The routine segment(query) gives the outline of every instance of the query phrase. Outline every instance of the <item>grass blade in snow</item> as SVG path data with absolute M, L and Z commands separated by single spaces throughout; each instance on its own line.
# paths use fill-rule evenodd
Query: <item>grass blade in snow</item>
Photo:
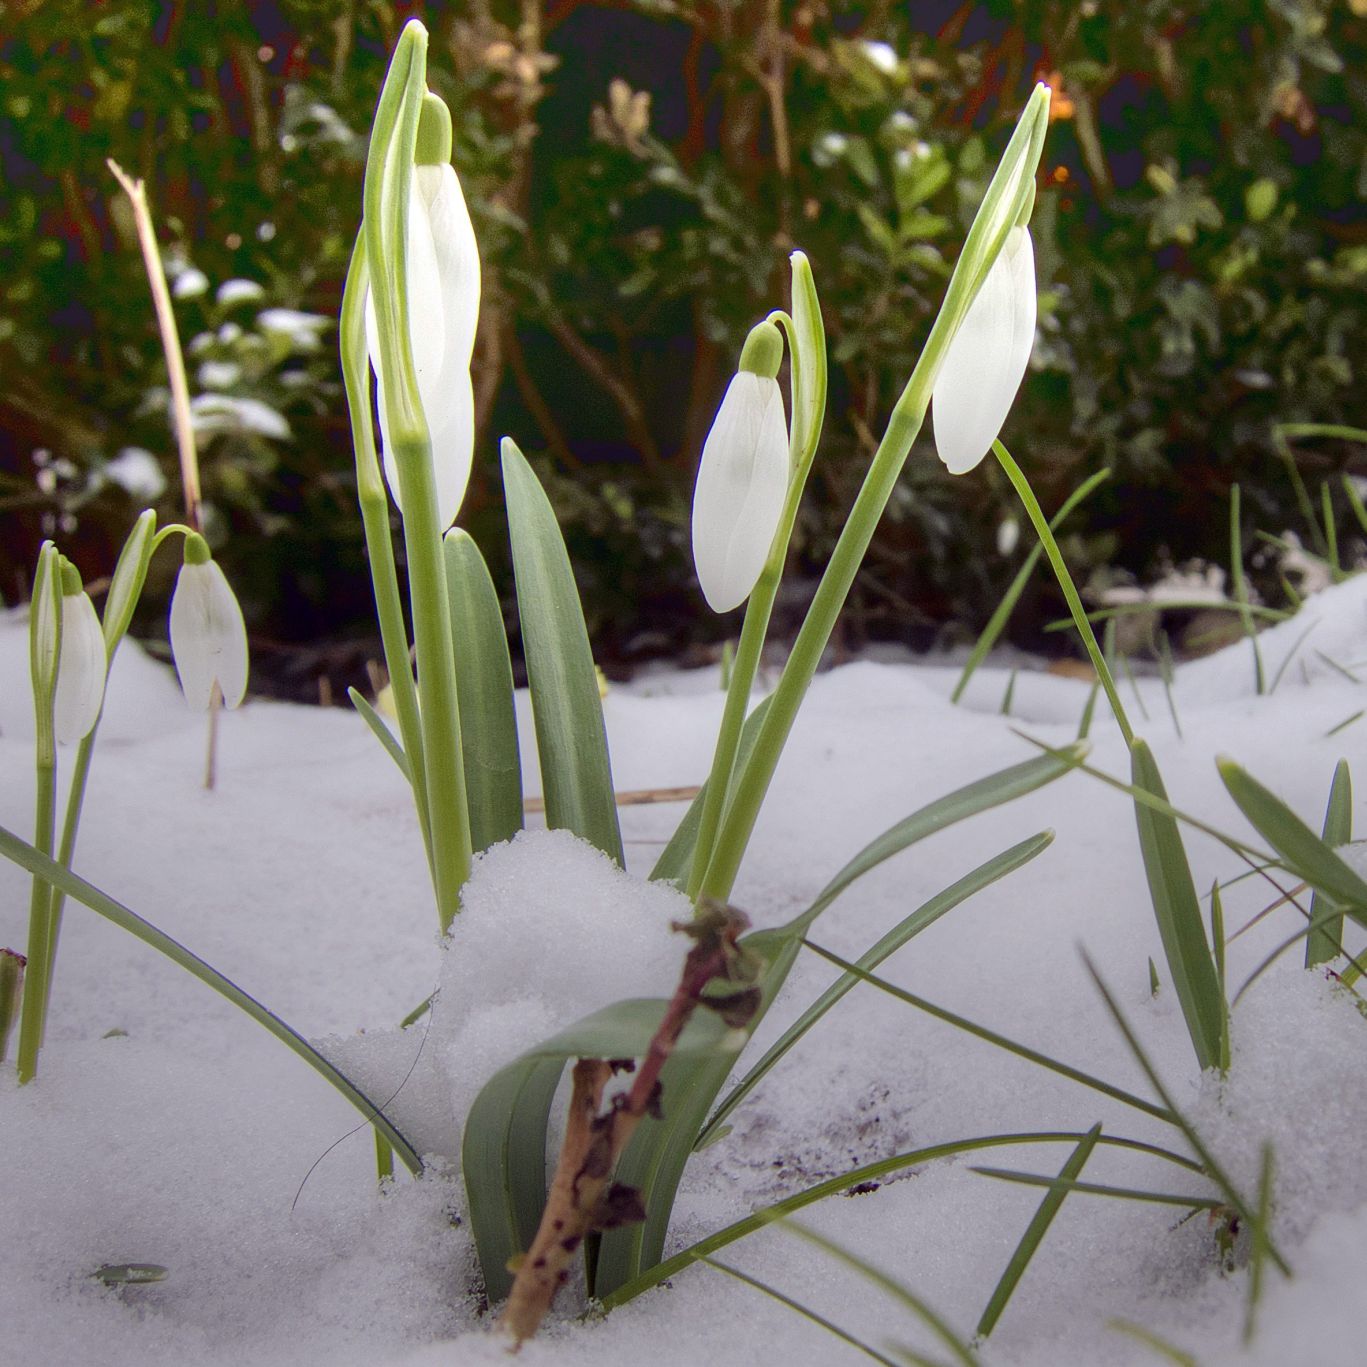
M 353 687 L 348 689 L 348 695 L 355 709 L 403 775 L 411 783 L 411 770 L 406 756 L 399 741 L 393 734 L 377 711 L 359 691 Z
M 1334 774 L 1322 831 L 1322 839 L 1327 846 L 1336 847 L 1347 844 L 1352 838 L 1352 790 L 1350 770 L 1346 760 L 1340 760 Z M 1305 966 L 1309 968 L 1331 960 L 1341 952 L 1342 916 L 1320 921 L 1329 910 L 1324 897 L 1316 890 L 1312 898 L 1310 909 L 1310 929 L 1306 936 Z
M 1141 853 L 1170 974 L 1200 1068 L 1226 1068 L 1228 1061 L 1224 1048 L 1226 1007 L 1203 926 L 1199 902 L 1176 819 L 1136 801 L 1135 810 Z M 1132 747 L 1132 779 L 1135 786 L 1166 802 L 1167 796 L 1158 768 L 1146 743 L 1139 739 Z
M 1367 884 L 1324 840 L 1319 837 L 1284 803 L 1233 761 L 1219 758 L 1217 765 L 1226 788 L 1247 819 L 1272 845 L 1286 868 L 1338 904 L 1359 923 L 1367 926 Z
M 606 1232 L 600 1245 L 595 1293 L 603 1297 L 660 1260 L 676 1189 L 686 1163 L 704 1129 L 704 1122 L 738 1055 L 738 1050 L 711 1059 L 672 1059 L 662 1074 L 664 1117 L 644 1120 L 619 1163 L 618 1180 L 639 1190 L 648 1216 L 644 1223 Z M 803 933 L 840 893 L 864 873 L 918 841 L 968 817 L 1017 798 L 1065 774 L 1085 757 L 1087 746 L 1077 743 L 1056 753 L 1025 762 L 960 788 L 919 810 L 876 839 L 841 870 L 806 912 L 786 926 L 749 935 L 744 943 L 768 964 L 759 982 L 763 1000 L 748 1029 L 753 1032 L 782 985 L 799 950 Z
M 1102 1129 L 1099 1122 L 1083 1138 L 1066 1161 L 1038 1208 L 1007 1265 L 979 1321 L 976 1332 L 981 1338 L 989 1335 L 1003 1312 L 1015 1288 L 1042 1241 L 1068 1193 L 1067 1183 L 1075 1182 L 1095 1147 Z
M 1043 832 L 1005 851 L 934 896 L 887 933 L 858 960 L 857 968 L 871 971 L 923 929 L 985 887 L 1030 861 L 1052 843 L 1053 832 Z M 860 981 L 858 975 L 847 972 L 821 994 L 783 1034 L 726 1097 L 709 1120 L 697 1143 L 700 1147 L 706 1145 L 730 1113 L 812 1026 Z
M 513 678 L 502 614 L 497 594 L 478 546 L 463 530 L 454 527 L 444 538 L 444 559 L 452 614 L 457 688 L 462 724 L 462 747 L 473 852 L 478 853 L 493 844 L 511 838 L 523 825 L 523 804 L 517 728 L 513 700 Z
M 268 1030 L 352 1103 L 392 1146 L 413 1173 L 421 1171 L 421 1160 L 409 1141 L 393 1126 L 379 1107 L 347 1077 L 291 1027 L 213 967 L 164 932 L 83 879 L 68 870 L 4 828 L 0 826 L 0 853 L 60 891 L 148 944 L 199 979 Z
M 504 1298 L 512 1282 L 507 1263 L 532 1243 L 545 1201 L 545 1137 L 551 1100 L 566 1062 L 578 1058 L 622 1059 L 643 1057 L 669 1003 L 662 999 L 634 999 L 616 1003 L 584 1018 L 526 1053 L 497 1073 L 482 1089 L 467 1116 L 462 1147 L 462 1167 L 469 1203 L 471 1224 L 490 1302 Z M 690 1021 L 674 1050 L 680 1062 L 692 1055 L 715 1055 L 728 1027 L 712 1012 L 698 1012 Z
M 517 445 L 505 437 L 502 448 L 504 484 L 524 654 L 526 659 L 548 827 L 566 828 L 608 854 L 620 867 L 624 862 L 598 685 L 578 594 L 567 553 L 550 502 Z

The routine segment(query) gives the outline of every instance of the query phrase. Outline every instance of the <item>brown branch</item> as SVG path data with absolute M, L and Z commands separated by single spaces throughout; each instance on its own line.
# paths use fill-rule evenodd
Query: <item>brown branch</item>
M 737 941 L 748 923 L 742 913 L 716 903 L 704 903 L 693 923 L 677 927 L 694 938 L 678 985 L 627 1094 L 615 1097 L 606 1111 L 600 1112 L 604 1087 L 614 1071 L 631 1063 L 589 1059 L 576 1062 L 565 1138 L 538 1232 L 519 1266 L 499 1324 L 519 1345 L 536 1333 L 558 1291 L 569 1279 L 572 1261 L 588 1233 L 645 1218 L 639 1192 L 610 1183 L 619 1158 L 644 1116 L 660 1114 L 660 1075 L 695 1009 L 704 1002 L 734 1026 L 748 1023 L 759 1003 L 755 965 Z M 736 993 L 704 998 L 705 988 L 718 978 L 743 984 Z

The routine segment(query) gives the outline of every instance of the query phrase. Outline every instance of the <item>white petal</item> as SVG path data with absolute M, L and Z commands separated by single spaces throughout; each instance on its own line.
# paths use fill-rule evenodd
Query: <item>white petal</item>
M 54 718 L 56 740 L 64 743 L 81 740 L 90 732 L 99 716 L 104 696 L 107 656 L 103 632 L 91 599 L 83 592 L 62 596 L 62 626 L 57 684 L 55 693 Z
M 1036 295 L 1033 246 L 1028 229 L 1014 227 L 950 343 L 933 388 L 934 435 L 939 456 L 953 475 L 974 469 L 990 449 L 1005 420 L 1025 372 L 1034 337 L 1036 317 Z
M 474 230 L 460 184 L 453 168 L 449 165 L 415 167 L 415 184 L 427 207 L 441 293 L 445 332 L 445 355 L 447 368 L 454 368 L 459 360 L 468 368 L 472 356 L 477 326 L 481 287 L 481 267 Z
M 218 563 L 212 560 L 201 564 L 184 564 L 179 575 L 170 610 L 170 633 L 172 652 L 182 687 L 190 706 L 203 710 L 209 707 L 213 683 L 217 681 L 226 706 L 235 708 L 244 696 L 248 670 L 247 638 L 241 610 Z
M 704 447 L 694 496 L 692 526 L 695 565 L 705 598 L 716 613 L 728 611 L 747 599 L 767 559 L 782 511 L 790 474 L 788 433 L 778 381 L 742 371 L 732 378 Z
M 472 467 L 474 436 L 474 401 L 471 377 L 468 369 L 463 369 L 454 377 L 453 388 L 455 399 L 444 427 L 431 431 L 431 440 L 440 528 L 444 532 L 454 522 L 464 498 Z M 403 511 L 397 465 L 392 454 L 392 448 L 386 440 L 382 453 L 384 472 L 396 507 Z M 384 422 L 383 402 L 381 397 L 381 421 Z

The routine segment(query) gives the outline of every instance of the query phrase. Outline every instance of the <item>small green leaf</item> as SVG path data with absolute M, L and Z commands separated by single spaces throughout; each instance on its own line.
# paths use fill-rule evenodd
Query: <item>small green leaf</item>
M 1203 1069 L 1227 1066 L 1222 1050 L 1224 1007 L 1215 966 L 1202 923 L 1199 901 L 1176 818 L 1138 802 L 1134 803 L 1140 847 L 1149 885 L 1150 895 L 1173 985 L 1180 1003 L 1199 1066 Z M 1146 743 L 1137 739 L 1132 748 L 1132 777 L 1134 786 L 1166 802 L 1167 794 L 1157 765 Z
M 357 711 L 386 752 L 395 763 L 405 778 L 411 782 L 410 768 L 402 747 L 376 710 L 355 687 L 350 687 L 347 695 Z
M 1350 769 L 1346 760 L 1339 760 L 1333 778 L 1322 830 L 1322 839 L 1327 846 L 1336 847 L 1348 844 L 1352 839 L 1352 789 Z M 1310 968 L 1333 959 L 1341 952 L 1343 919 L 1341 914 L 1317 926 L 1318 920 L 1330 910 L 1325 898 L 1317 890 L 1312 898 L 1310 909 L 1311 931 L 1306 935 L 1305 966 Z
M 454 528 L 444 536 L 445 567 L 451 606 L 456 679 L 461 721 L 461 739 L 473 851 L 477 853 L 498 842 L 512 838 L 523 826 L 523 800 L 512 669 L 498 596 L 484 560 L 475 542 L 462 529 Z
M 103 1264 L 92 1274 L 92 1278 L 103 1282 L 106 1286 L 127 1285 L 144 1285 L 164 1281 L 170 1273 L 165 1266 L 148 1263 Z
M 620 866 L 624 861 L 598 684 L 574 576 L 552 506 L 529 464 L 514 442 L 505 437 L 502 448 L 504 484 L 524 653 L 526 659 L 548 827 L 568 829 L 609 855 Z

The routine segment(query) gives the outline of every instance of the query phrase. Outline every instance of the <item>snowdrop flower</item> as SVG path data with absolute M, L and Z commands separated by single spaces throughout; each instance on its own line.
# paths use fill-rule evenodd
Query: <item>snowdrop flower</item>
M 54 706 L 54 727 L 56 740 L 63 743 L 81 740 L 93 729 L 102 708 L 106 679 L 107 657 L 105 640 L 100 622 L 92 602 L 84 591 L 79 573 L 68 560 L 61 562 L 62 595 L 60 644 Z
M 183 563 L 172 599 L 169 624 L 172 653 L 185 697 L 191 706 L 205 711 L 210 705 L 213 687 L 217 683 L 227 708 L 236 707 L 244 697 L 248 670 L 248 650 L 244 621 L 239 604 L 202 536 L 192 533 L 186 537 Z
M 435 467 L 440 530 L 451 526 L 462 502 L 472 466 L 474 434 L 474 404 L 470 368 L 477 326 L 481 284 L 479 255 L 471 219 L 456 173 L 450 163 L 450 116 L 439 100 L 429 96 L 423 107 L 424 124 L 437 130 L 426 145 L 420 133 L 419 162 L 413 169 L 408 208 L 406 267 L 410 345 Z M 398 471 L 390 438 L 386 397 L 379 359 L 379 327 L 373 299 L 367 295 L 365 311 L 367 342 L 376 376 L 385 473 L 393 497 L 402 512 Z M 429 145 L 437 163 L 421 164 Z
M 1036 291 L 1033 247 L 1028 228 L 1018 225 L 1009 230 L 1006 240 L 950 342 L 935 381 L 932 398 L 935 443 L 941 459 L 952 474 L 963 474 L 974 468 L 989 451 L 1000 430 L 1022 380 L 1033 343 L 1036 319 Z
M 735 608 L 748 597 L 768 557 L 782 511 L 790 476 L 789 438 L 782 397 L 776 377 L 782 354 L 782 340 L 776 327 L 766 321 L 753 329 L 704 445 L 693 501 L 692 535 L 695 564 L 702 591 L 710 607 L 718 614 Z

